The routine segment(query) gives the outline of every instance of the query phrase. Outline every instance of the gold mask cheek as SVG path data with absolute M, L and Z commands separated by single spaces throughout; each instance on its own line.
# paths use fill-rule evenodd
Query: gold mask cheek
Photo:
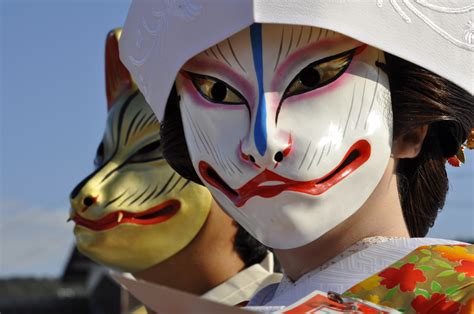
M 154 225 L 144 225 L 124 223 L 114 228 L 103 231 L 93 231 L 80 226 L 75 226 L 76 245 L 81 252 L 95 261 L 123 271 L 134 272 L 144 270 L 161 262 L 177 253 L 188 245 L 198 233 L 204 224 L 209 213 L 212 199 L 211 195 L 207 189 L 191 182 L 185 189 L 172 195 L 167 195 L 167 200 L 173 199 L 178 200 L 181 204 L 180 210 L 168 220 Z

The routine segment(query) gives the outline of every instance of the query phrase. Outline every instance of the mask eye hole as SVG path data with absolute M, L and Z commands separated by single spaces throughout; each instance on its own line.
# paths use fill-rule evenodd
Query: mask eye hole
M 190 72 L 186 72 L 189 76 L 194 86 L 199 93 L 203 97 L 207 100 L 213 103 L 221 104 L 234 105 L 245 104 L 246 102 L 245 98 L 234 88 L 229 85 L 223 81 L 213 77 L 194 73 Z
M 357 48 L 332 56 L 330 56 L 312 63 L 307 66 L 298 73 L 288 86 L 283 95 L 283 99 L 296 95 L 305 93 L 327 85 L 336 80 L 346 71 L 351 62 Z
M 300 75 L 299 79 L 302 85 L 307 88 L 316 88 L 318 85 L 320 81 L 321 77 L 319 73 L 316 69 L 308 67 L 300 71 Z
M 228 93 L 227 88 L 222 82 L 216 82 L 212 87 L 210 91 L 210 93 L 213 99 L 214 99 L 218 102 L 222 102 L 225 101 L 226 98 Z
M 129 163 L 142 163 L 146 162 L 162 160 L 163 158 L 162 154 L 161 143 L 159 139 L 148 144 L 141 148 L 131 156 L 128 160 Z

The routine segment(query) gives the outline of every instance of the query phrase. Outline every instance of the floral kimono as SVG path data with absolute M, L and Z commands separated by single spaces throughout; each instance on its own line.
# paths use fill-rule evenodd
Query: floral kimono
M 316 290 L 328 292 L 333 291 L 347 297 L 361 299 L 409 313 L 471 313 L 474 305 L 474 246 L 449 240 L 422 238 L 405 239 L 375 237 L 362 240 L 318 269 L 311 272 L 294 282 L 285 276 L 280 284 L 274 284 L 263 289 L 251 300 L 250 304 L 270 306 L 291 304 Z

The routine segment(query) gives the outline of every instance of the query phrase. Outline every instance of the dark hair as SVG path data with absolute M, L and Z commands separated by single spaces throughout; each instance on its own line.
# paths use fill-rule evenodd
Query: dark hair
M 399 195 L 405 221 L 409 232 L 412 237 L 421 237 L 426 235 L 430 227 L 432 227 L 439 211 L 443 207 L 448 189 L 448 182 L 445 164 L 447 158 L 455 155 L 460 146 L 467 138 L 474 124 L 474 97 L 453 83 L 421 67 L 392 55 L 386 53 L 386 64 L 378 64 L 388 75 L 389 79 L 393 114 L 393 135 L 395 139 L 423 125 L 429 126 L 421 151 L 416 158 L 408 159 L 402 159 L 398 161 L 397 172 Z M 161 129 L 161 136 L 164 152 L 164 156 L 175 170 L 183 176 L 195 182 L 202 184 L 192 165 L 185 140 L 179 105 L 179 97 L 174 87 L 168 101 Z
M 264 259 L 267 253 L 267 248 L 253 237 L 241 226 L 236 222 L 238 229 L 234 239 L 234 248 L 244 263 L 246 268 L 254 264 L 259 263 Z
M 190 157 L 185 138 L 179 103 L 180 99 L 177 93 L 175 85 L 173 86 L 168 99 L 163 120 L 161 123 L 160 135 L 163 152 L 163 156 L 171 166 L 173 168 L 183 177 L 199 184 L 204 185 L 201 181 L 193 167 Z
M 428 131 L 420 153 L 416 158 L 398 160 L 397 172 L 399 194 L 405 221 L 411 236 L 416 237 L 423 237 L 433 225 L 439 211 L 443 208 L 448 190 L 448 180 L 445 166 L 447 158 L 454 156 L 469 135 L 474 124 L 474 97 L 470 94 L 451 82 L 423 68 L 402 59 L 386 53 L 386 64 L 383 68 L 388 75 L 389 79 L 393 113 L 393 131 L 395 139 L 423 125 L 428 125 Z

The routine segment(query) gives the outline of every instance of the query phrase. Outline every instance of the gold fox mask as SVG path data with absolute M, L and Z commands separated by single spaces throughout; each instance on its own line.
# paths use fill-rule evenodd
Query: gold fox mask
M 172 256 L 188 245 L 201 229 L 209 213 L 212 199 L 207 189 L 179 176 L 168 164 L 162 155 L 160 144 L 160 124 L 119 59 L 118 54 L 118 41 L 120 29 L 109 32 L 106 45 L 106 78 L 108 105 L 108 116 L 105 133 L 98 149 L 95 161 L 96 170 L 75 187 L 71 194 L 71 218 L 76 224 L 74 232 L 78 249 L 85 255 L 98 262 L 120 270 L 134 272 L 146 269 Z

